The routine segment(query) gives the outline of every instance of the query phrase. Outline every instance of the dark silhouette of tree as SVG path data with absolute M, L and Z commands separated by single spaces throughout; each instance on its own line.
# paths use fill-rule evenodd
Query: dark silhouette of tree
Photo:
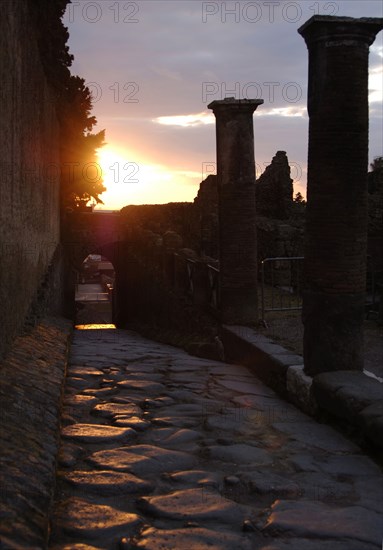
M 69 68 L 72 64 L 73 58 L 67 45 L 69 34 L 68 30 L 63 24 L 62 19 L 70 0 L 29 0 L 31 19 L 34 25 L 43 66 L 53 93 L 58 120 L 60 125 L 61 169 L 61 194 L 62 206 L 76 206 L 87 203 L 93 197 L 97 203 L 102 203 L 99 195 L 106 189 L 103 185 L 101 172 L 97 162 L 97 149 L 104 144 L 105 130 L 93 135 L 91 132 L 97 121 L 95 117 L 91 116 L 92 104 L 91 94 L 82 78 L 72 75 Z
M 383 183 L 383 157 L 376 157 L 370 165 L 371 170 L 368 174 L 368 190 L 371 195 L 380 189 Z
M 294 202 L 301 204 L 306 204 L 306 202 L 303 197 L 301 193 L 299 192 L 297 192 L 294 198 Z

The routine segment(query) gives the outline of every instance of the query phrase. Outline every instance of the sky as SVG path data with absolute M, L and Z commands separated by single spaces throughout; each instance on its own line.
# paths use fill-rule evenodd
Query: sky
M 308 52 L 303 39 L 296 30 L 314 14 L 359 17 L 383 17 L 383 3 L 379 0 L 310 1 L 306 0 L 203 2 L 196 0 L 145 0 L 127 1 L 101 0 L 95 1 L 73 0 L 67 9 L 63 22 L 70 32 L 69 47 L 75 58 L 71 72 L 84 78 L 93 96 L 93 113 L 99 121 L 93 132 L 105 129 L 107 145 L 99 150 L 99 160 L 107 191 L 100 196 L 104 202 L 103 209 L 119 209 L 126 205 L 193 201 L 201 181 L 208 175 L 216 172 L 215 117 L 206 106 L 212 101 L 228 97 L 265 99 L 254 115 L 256 174 L 260 175 L 278 150 L 287 151 L 295 191 L 305 195 L 307 168 L 308 117 L 306 110 L 307 92 Z M 370 48 L 369 81 L 370 128 L 369 161 L 383 154 L 382 124 L 383 36 L 382 31 Z

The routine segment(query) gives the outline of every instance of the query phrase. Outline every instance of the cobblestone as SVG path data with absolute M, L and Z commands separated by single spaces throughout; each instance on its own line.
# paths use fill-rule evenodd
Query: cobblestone
M 53 550 L 75 549 L 220 550 L 237 548 L 253 550 L 280 550 L 291 548 L 302 550 L 370 550 L 380 548 L 382 528 L 379 499 L 383 489 L 381 469 L 353 443 L 330 427 L 319 424 L 281 399 L 244 367 L 195 358 L 178 349 L 156 343 L 129 331 L 75 331 L 71 355 L 76 377 L 88 382 L 89 386 L 68 387 L 64 413 L 71 423 L 64 427 L 55 506 L 49 547 Z M 102 440 L 71 437 L 89 425 L 97 431 L 104 427 Z M 135 432 L 126 442 L 116 441 L 112 430 L 108 440 L 107 432 L 119 426 Z M 93 377 L 92 368 L 104 374 Z

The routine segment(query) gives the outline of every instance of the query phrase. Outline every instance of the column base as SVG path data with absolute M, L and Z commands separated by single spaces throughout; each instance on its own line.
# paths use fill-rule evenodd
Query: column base
M 365 293 L 340 296 L 326 293 L 306 291 L 303 296 L 303 309 L 302 316 L 304 327 L 304 366 L 305 373 L 311 376 L 323 372 L 342 370 L 362 370 L 364 361 L 363 352 L 363 330 Z

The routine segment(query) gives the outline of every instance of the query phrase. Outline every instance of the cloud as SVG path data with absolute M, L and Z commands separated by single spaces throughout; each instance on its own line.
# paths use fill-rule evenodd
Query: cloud
M 271 116 L 294 117 L 307 117 L 307 112 L 306 107 L 286 107 L 282 108 L 273 108 L 266 111 L 260 111 L 258 116 Z
M 99 122 L 99 129 L 106 128 L 106 140 L 113 148 L 124 149 L 127 160 L 150 165 L 160 165 L 171 172 L 202 173 L 203 162 L 214 162 L 216 157 L 215 118 L 206 106 L 212 101 L 231 96 L 264 99 L 264 104 L 257 109 L 254 118 L 256 160 L 262 165 L 270 161 L 277 150 L 287 150 L 288 158 L 302 166 L 301 186 L 305 184 L 308 132 L 308 120 L 306 109 L 308 71 L 308 54 L 305 42 L 296 30 L 315 13 L 361 17 L 382 17 L 381 1 L 352 2 L 348 0 L 309 2 L 305 0 L 293 2 L 203 2 L 192 0 L 175 1 L 139 0 L 135 2 L 115 2 L 111 0 L 96 0 L 96 2 L 72 2 L 72 19 L 63 18 L 70 31 L 70 51 L 76 56 L 72 71 L 84 77 L 87 83 L 94 82 L 93 89 L 97 96 L 93 111 Z M 370 159 L 380 154 L 382 147 L 381 125 L 383 32 L 371 47 L 369 92 L 370 106 Z M 203 7 L 208 5 L 211 13 L 203 15 Z M 186 185 L 185 175 L 177 175 Z M 158 201 L 159 192 L 152 196 Z M 135 4 L 137 13 L 131 11 Z
M 192 127 L 215 123 L 215 119 L 214 115 L 208 113 L 202 112 L 197 114 L 180 115 L 168 116 L 160 116 L 152 121 L 163 125 L 170 126 Z

